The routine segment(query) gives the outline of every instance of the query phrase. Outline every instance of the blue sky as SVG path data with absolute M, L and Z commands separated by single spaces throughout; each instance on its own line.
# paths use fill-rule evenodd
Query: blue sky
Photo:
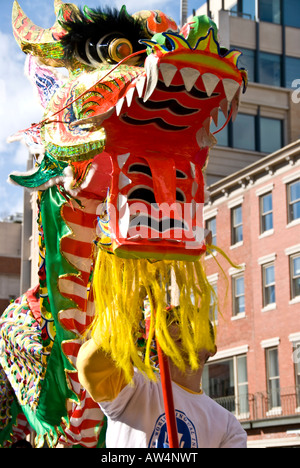
M 13 171 L 25 171 L 28 152 L 24 145 L 19 142 L 7 144 L 7 138 L 22 129 L 27 128 L 33 123 L 41 120 L 43 112 L 35 96 L 34 88 L 24 74 L 25 54 L 21 52 L 12 34 L 11 19 L 13 0 L 0 0 L 0 128 L 0 220 L 13 213 L 23 211 L 23 189 L 7 183 L 8 175 Z M 81 6 L 87 5 L 92 8 L 107 5 L 119 7 L 125 3 L 130 14 L 143 9 L 159 9 L 171 16 L 179 23 L 180 19 L 180 0 L 111 0 L 107 1 L 95 0 L 72 0 L 76 5 Z M 19 4 L 23 10 L 34 23 L 42 27 L 51 27 L 55 21 L 54 8 L 54 0 L 19 0 Z M 192 10 L 200 7 L 204 0 L 188 0 L 188 14 L 192 14 Z

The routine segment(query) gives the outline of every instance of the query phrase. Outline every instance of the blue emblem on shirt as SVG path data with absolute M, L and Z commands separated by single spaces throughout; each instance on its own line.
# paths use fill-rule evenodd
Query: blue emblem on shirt
M 185 413 L 178 410 L 175 410 L 179 443 L 179 448 L 197 448 L 198 446 L 197 436 L 195 428 L 193 424 L 190 420 Z M 149 443 L 149 448 L 168 448 L 169 446 L 168 435 L 167 431 L 166 416 L 164 412 L 157 420 Z

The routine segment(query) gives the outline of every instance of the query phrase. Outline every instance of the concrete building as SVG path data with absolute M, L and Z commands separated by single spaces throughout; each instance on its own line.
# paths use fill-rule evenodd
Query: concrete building
M 254 163 L 264 156 L 300 138 L 300 50 L 298 46 L 300 42 L 300 3 L 296 0 L 238 0 L 212 0 L 204 3 L 195 13 L 198 15 L 209 14 L 219 27 L 220 42 L 223 47 L 239 49 L 243 54 L 238 64 L 248 69 L 249 85 L 246 93 L 242 95 L 239 113 L 234 123 L 230 123 L 224 130 L 216 134 L 219 143 L 211 152 L 210 160 L 207 171 L 207 181 L 209 185 L 250 164 Z M 218 127 L 213 129 L 214 132 L 224 124 L 225 118 L 220 111 Z
M 0 316 L 9 304 L 10 301 L 18 297 L 20 293 L 21 254 L 22 225 L 20 216 L 11 216 L 0 223 Z

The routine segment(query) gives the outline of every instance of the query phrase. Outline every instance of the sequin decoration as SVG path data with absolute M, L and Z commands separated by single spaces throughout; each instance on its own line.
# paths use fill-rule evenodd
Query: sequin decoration
M 18 400 L 21 405 L 28 405 L 34 410 L 37 406 L 41 386 L 44 376 L 45 368 L 42 364 L 43 346 L 40 335 L 40 327 L 29 306 L 26 295 L 22 295 L 18 302 L 15 302 L 8 307 L 0 319 L 0 329 L 2 348 L 2 352 L 0 358 L 0 363 L 4 370 L 15 393 Z

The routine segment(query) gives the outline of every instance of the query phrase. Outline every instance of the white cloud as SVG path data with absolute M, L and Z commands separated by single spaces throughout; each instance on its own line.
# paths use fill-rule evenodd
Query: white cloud
M 13 165 L 17 168 L 20 167 L 24 168 L 28 159 L 28 150 L 24 143 L 20 143 L 16 145 L 15 148 L 14 156 L 12 160 Z
M 26 163 L 28 156 L 28 152 L 25 146 L 18 142 L 7 144 L 7 138 L 22 129 L 27 128 L 34 122 L 40 121 L 42 115 L 42 110 L 35 96 L 33 87 L 24 74 L 25 55 L 19 49 L 12 36 L 4 33 L 0 31 L 0 197 L 1 201 L 0 218 L 19 211 L 23 211 L 23 188 L 14 186 L 7 183 L 8 175 L 15 170 L 24 172 L 26 169 Z
M 42 110 L 35 97 L 33 88 L 29 81 L 24 74 L 24 70 L 25 54 L 19 55 L 18 50 L 12 42 L 11 37 L 0 32 L 0 79 L 1 83 L 0 104 L 0 117 L 1 121 L 0 130 L 0 152 L 5 152 L 7 149 L 7 138 L 12 134 L 22 129 L 30 126 L 33 122 L 41 119 L 42 115 Z

